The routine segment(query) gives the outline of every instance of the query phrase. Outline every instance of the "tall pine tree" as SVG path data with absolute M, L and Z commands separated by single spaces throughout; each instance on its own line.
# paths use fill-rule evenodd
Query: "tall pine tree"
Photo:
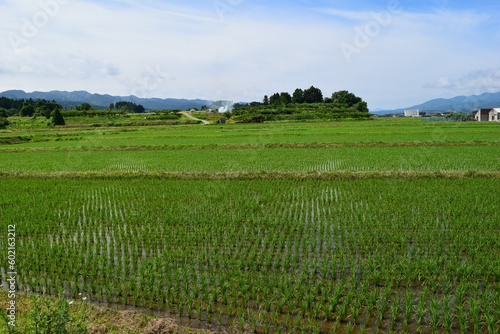
M 52 111 L 51 116 L 51 123 L 54 125 L 65 125 L 65 121 L 61 112 L 60 108 L 56 108 Z

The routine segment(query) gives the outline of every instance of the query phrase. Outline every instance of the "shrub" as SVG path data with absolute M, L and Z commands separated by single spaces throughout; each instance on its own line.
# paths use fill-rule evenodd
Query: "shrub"
M 0 128 L 4 128 L 10 124 L 8 120 L 6 119 L 8 118 L 0 117 Z
M 69 303 L 61 294 L 55 301 L 48 298 L 42 299 L 36 295 L 33 295 L 32 300 L 34 305 L 32 310 L 29 311 L 29 323 L 28 325 L 29 333 L 38 334 L 47 334 L 51 333 L 58 334 L 81 334 L 88 333 L 87 326 L 84 322 L 78 321 L 71 316 Z
M 65 121 L 60 109 L 58 108 L 56 108 L 51 114 L 51 121 L 53 125 L 65 125 Z

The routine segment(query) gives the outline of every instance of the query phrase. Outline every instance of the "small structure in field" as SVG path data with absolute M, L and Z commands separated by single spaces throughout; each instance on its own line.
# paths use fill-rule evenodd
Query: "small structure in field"
M 491 110 L 489 114 L 489 121 L 500 121 L 500 108 L 495 108 Z
M 407 117 L 420 117 L 420 110 L 418 109 L 407 109 L 405 110 L 404 111 L 404 116 Z
M 495 108 L 491 109 L 489 108 L 487 109 L 479 109 L 476 113 L 474 119 L 477 121 L 500 121 L 500 108 Z
M 219 118 L 219 124 L 227 124 L 227 120 L 225 118 L 221 118 L 220 120 Z
M 492 110 L 490 109 L 479 109 L 477 113 L 475 114 L 475 118 L 473 118 L 477 121 L 488 121 L 489 119 L 489 112 Z

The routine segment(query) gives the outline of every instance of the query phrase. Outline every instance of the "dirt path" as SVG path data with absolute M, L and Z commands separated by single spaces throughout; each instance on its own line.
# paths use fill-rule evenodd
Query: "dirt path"
M 187 112 L 179 112 L 182 114 L 186 116 L 191 119 L 195 120 L 200 121 L 204 124 L 206 125 L 210 124 L 210 122 L 205 120 L 199 119 L 194 117 Z

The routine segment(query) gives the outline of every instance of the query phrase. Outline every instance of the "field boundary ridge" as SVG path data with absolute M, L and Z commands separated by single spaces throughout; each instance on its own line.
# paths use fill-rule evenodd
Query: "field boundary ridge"
M 347 179 L 362 179 L 385 178 L 405 179 L 428 178 L 451 179 L 480 178 L 500 178 L 500 171 L 474 171 L 469 171 L 339 171 L 317 172 L 300 172 L 296 171 L 282 172 L 175 172 L 153 171 L 119 172 L 51 172 L 19 173 L 10 173 L 0 172 L 0 179 L 30 178 L 37 179 L 119 179 L 144 178 L 173 179 L 226 180 L 267 179 L 311 179 L 324 180 Z
M 65 152 L 88 151 L 143 151 L 166 150 L 189 150 L 212 149 L 216 150 L 233 149 L 262 149 L 285 148 L 331 148 L 354 147 L 431 147 L 454 146 L 500 146 L 500 141 L 482 141 L 452 142 L 445 141 L 441 142 L 383 142 L 361 143 L 283 143 L 257 144 L 237 144 L 219 145 L 215 144 L 209 145 L 183 145 L 137 146 L 90 146 L 70 147 L 60 148 L 56 147 L 52 148 L 14 148 L 0 149 L 0 153 L 46 152 Z

